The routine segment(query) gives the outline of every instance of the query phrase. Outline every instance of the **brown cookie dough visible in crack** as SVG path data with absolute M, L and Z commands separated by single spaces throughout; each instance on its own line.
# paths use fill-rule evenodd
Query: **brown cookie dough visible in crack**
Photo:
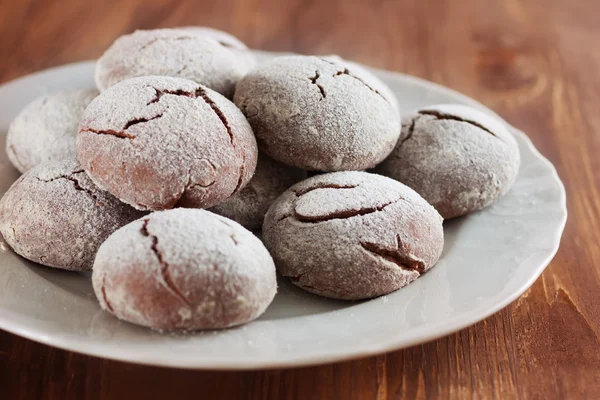
M 320 57 L 321 60 L 337 67 L 336 76 L 344 75 L 348 75 L 358 80 L 370 90 L 381 96 L 399 112 L 399 107 L 397 99 L 388 86 L 378 79 L 365 68 L 359 64 L 343 59 L 341 57 L 334 55 Z
M 254 59 L 250 52 L 241 48 L 225 47 L 209 34 L 191 29 L 174 29 L 139 30 L 119 38 L 109 47 L 96 63 L 95 80 L 100 93 L 123 80 L 141 76 L 168 76 L 184 78 L 206 86 L 229 98 L 233 96 L 236 82 L 254 65 Z
M 91 103 L 83 116 L 77 140 L 78 157 L 86 171 L 97 185 L 108 191 L 124 202 L 142 210 L 161 210 L 176 207 L 205 208 L 220 203 L 243 188 L 251 178 L 256 166 L 257 146 L 251 127 L 238 108 L 218 93 L 190 81 L 177 78 L 149 76 L 131 79 L 112 86 Z
M 162 117 L 163 115 L 162 113 L 155 116 L 148 118 L 136 118 L 131 120 L 127 122 L 123 128 L 123 130 L 126 130 L 132 126 L 137 124 L 144 123 L 155 120 Z
M 213 100 L 209 97 L 207 93 L 203 88 L 196 89 L 196 96 L 204 100 L 212 109 L 223 124 L 226 129 L 230 139 L 231 144 L 235 149 L 234 135 L 228 122 L 226 117 L 220 109 Z
M 328 297 L 350 300 L 364 299 L 378 296 L 394 291 L 408 284 L 434 265 L 440 256 L 444 242 L 441 216 L 417 193 L 403 184 L 383 176 L 362 172 L 338 172 L 314 176 L 291 187 L 274 202 L 267 213 L 263 229 L 263 237 L 280 273 L 290 278 L 293 283 L 313 293 Z
M 150 100 L 147 104 L 148 105 L 156 103 L 160 100 L 163 95 L 168 94 L 178 96 L 180 96 L 195 97 L 195 93 L 189 92 L 182 90 L 161 90 L 154 88 L 155 92 L 155 97 Z
M 333 220 L 338 219 L 345 219 L 358 216 L 364 216 L 375 212 L 382 211 L 388 206 L 395 203 L 395 201 L 391 202 L 388 202 L 381 205 L 368 207 L 357 209 L 352 209 L 342 210 L 325 215 L 311 216 L 307 216 L 300 214 L 296 211 L 295 216 L 299 221 L 314 223 L 324 222 Z
M 367 242 L 360 242 L 361 246 L 367 251 L 375 255 L 383 258 L 397 265 L 401 268 L 416 271 L 420 274 L 424 272 L 426 266 L 422 260 L 409 253 L 402 247 L 400 235 L 397 235 L 396 246 L 393 248 L 388 248 L 377 243 Z
M 461 105 L 448 104 L 426 107 L 403 118 L 402 131 L 399 142 L 388 158 L 377 167 L 375 171 L 404 183 L 418 192 L 446 219 L 457 217 L 482 209 L 494 203 L 509 190 L 516 178 L 520 163 L 520 156 L 517 142 L 502 122 L 474 108 Z
M 231 145 L 234 151 L 238 151 L 236 144 L 236 135 L 234 134 L 226 116 L 216 103 L 212 100 L 208 94 L 203 88 L 196 89 L 196 96 L 204 100 L 212 109 L 223 124 L 226 129 L 230 139 Z M 246 153 L 243 151 L 239 152 L 242 161 L 238 170 L 238 179 L 235 187 L 231 195 L 235 194 L 248 182 L 243 179 L 246 177 L 245 170 L 245 157 Z
M 396 144 L 400 131 L 400 121 L 397 109 L 388 88 L 377 78 L 366 70 L 353 66 L 341 60 L 333 61 L 312 56 L 286 56 L 275 58 L 259 65 L 237 83 L 234 101 L 248 118 L 256 136 L 261 151 L 276 160 L 288 165 L 311 171 L 363 170 L 373 167 L 384 159 Z
M 320 92 L 323 99 L 326 98 L 326 94 L 325 90 L 323 86 L 317 82 L 320 76 L 319 72 L 317 71 L 315 71 L 315 75 L 314 76 L 309 78 L 312 84 L 316 85 L 318 88 Z
M 421 114 L 419 114 L 414 116 L 408 120 L 404 123 L 403 122 L 400 138 L 396 146 L 397 147 L 399 147 L 403 145 L 407 140 L 411 139 L 418 119 L 419 119 Z M 407 129 L 404 128 L 407 127 Z
M 75 189 L 77 190 L 86 192 L 90 197 L 96 201 L 98 201 L 98 197 L 96 195 L 94 190 L 81 186 L 80 181 L 74 176 L 80 174 L 85 174 L 85 171 L 83 169 L 79 169 L 70 173 L 69 175 L 63 175 L 49 179 L 45 180 L 38 177 L 35 178 L 46 183 L 54 181 L 58 179 L 65 179 L 71 181 L 73 184 Z M 90 179 L 86 176 L 85 177 L 86 179 Z
M 422 115 L 430 115 L 434 116 L 438 120 L 452 120 L 467 123 L 479 128 L 485 131 L 494 136 L 496 136 L 496 134 L 487 128 L 483 125 L 475 121 L 467 119 L 462 118 L 456 115 L 448 114 L 443 113 L 437 110 L 420 110 L 418 113 Z
M 190 302 L 185 297 L 177 287 L 174 283 L 172 278 L 169 272 L 169 267 L 168 263 L 164 259 L 162 254 L 158 248 L 158 237 L 155 235 L 149 233 L 148 229 L 149 219 L 144 219 L 140 232 L 144 237 L 150 237 L 151 241 L 150 247 L 160 264 L 160 268 L 162 279 L 166 285 L 169 290 L 186 305 L 191 306 Z
M 192 176 L 193 169 L 188 167 L 187 176 L 187 182 L 185 186 L 188 190 L 196 188 L 208 188 L 216 183 L 215 177 L 217 168 L 216 165 L 209 160 L 205 159 L 199 159 L 198 162 L 204 164 L 206 167 L 198 169 L 202 172 L 201 175 Z
M 348 68 L 344 68 L 344 70 L 342 71 L 338 71 L 335 75 L 335 76 L 346 75 L 357 80 L 370 90 L 382 97 L 385 101 L 389 103 L 391 101 L 380 93 L 380 92 L 369 85 L 362 79 L 351 73 Z
M 100 130 L 89 128 L 87 128 L 83 127 L 85 128 L 80 128 L 80 132 L 89 132 L 94 133 L 100 135 L 109 135 L 124 139 L 126 138 L 129 139 L 133 139 L 136 137 L 133 135 L 131 135 L 122 131 L 110 130 L 112 129 L 104 130 Z
M 99 189 L 91 180 L 75 160 L 66 160 L 39 164 L 23 175 L 11 187 L 0 201 L 0 230 L 5 240 L 16 253 L 32 261 L 56 268 L 71 270 L 87 270 L 91 269 L 96 252 L 101 243 L 116 229 L 142 216 L 141 213 L 122 203 L 110 194 Z
M 121 319 L 157 330 L 172 331 L 225 328 L 249 322 L 262 314 L 274 297 L 276 290 L 275 266 L 267 250 L 258 238 L 235 222 L 207 211 L 195 209 L 175 209 L 150 214 L 119 229 L 104 242 L 99 251 L 94 264 L 92 279 L 94 290 L 102 308 Z
M 357 187 L 356 185 L 340 185 L 325 183 L 320 183 L 316 185 L 299 191 L 295 191 L 296 196 L 299 197 L 308 193 L 314 190 L 320 189 L 324 189 L 328 188 L 333 189 L 353 189 Z

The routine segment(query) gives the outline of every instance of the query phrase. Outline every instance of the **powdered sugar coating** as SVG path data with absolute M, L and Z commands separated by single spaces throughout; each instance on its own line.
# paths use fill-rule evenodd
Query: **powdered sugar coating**
M 254 56 L 243 42 L 231 34 L 223 31 L 208 27 L 194 26 L 180 27 L 179 29 L 184 29 L 189 30 L 195 33 L 215 40 L 223 46 L 229 48 L 237 54 L 240 59 L 245 65 L 248 71 L 256 65 L 256 60 Z
M 94 290 L 102 308 L 129 322 L 159 330 L 191 330 L 224 328 L 249 322 L 263 313 L 274 297 L 277 289 L 274 263 L 268 252 L 258 238 L 235 222 L 207 211 L 194 209 L 175 209 L 170 211 L 155 212 L 120 229 L 110 236 L 101 247 L 96 258 L 92 279 Z
M 400 122 L 397 110 L 386 94 L 380 92 L 371 84 L 377 80 L 378 85 L 385 86 L 368 72 L 330 58 L 322 58 L 311 56 L 287 56 L 275 58 L 260 65 L 238 82 L 234 100 L 248 119 L 257 137 L 259 148 L 268 155 L 285 164 L 309 170 L 328 171 L 362 169 L 370 168 L 383 160 L 394 147 L 400 132 Z
M 32 261 L 52 267 L 69 270 L 91 270 L 96 252 L 103 241 L 118 228 L 142 216 L 141 213 L 122 203 L 112 196 L 96 187 L 75 160 L 63 160 L 43 163 L 33 168 L 20 177 L 5 194 L 0 201 L 0 231 L 6 241 L 16 253 Z
M 447 219 L 463 215 L 483 208 L 492 204 L 509 190 L 516 178 L 520 162 L 519 150 L 515 139 L 499 121 L 473 108 L 460 105 L 440 105 L 424 108 L 404 118 L 401 138 L 391 155 L 377 167 L 377 172 L 398 180 L 413 188 L 438 210 L 443 217 Z
M 272 159 L 265 155 L 259 154 L 258 161 L 255 173 L 250 181 L 241 191 L 224 202 L 217 205 L 209 210 L 236 221 L 248 229 L 253 230 L 260 230 L 262 226 L 265 214 L 273 201 L 287 189 L 294 184 L 302 179 L 306 178 L 306 172 L 299 169 L 287 166 Z
M 247 62 L 247 56 L 239 57 L 239 50 L 224 46 L 212 36 L 204 32 L 199 34 L 192 28 L 172 29 L 138 30 L 133 33 L 119 37 L 97 62 L 95 75 L 96 85 L 101 92 L 120 81 L 134 77 L 156 75 L 184 78 L 206 86 L 230 98 L 233 96 L 236 82 L 253 66 Z
M 99 93 L 94 89 L 60 91 L 42 96 L 30 103 L 22 110 L 11 124 L 8 131 L 6 141 L 6 152 L 12 164 L 22 173 L 43 162 L 75 158 L 76 152 L 75 140 L 80 119 L 86 107 Z
M 397 98 L 391 89 L 383 82 L 374 75 L 368 71 L 360 64 L 344 59 L 337 55 L 333 54 L 320 57 L 350 70 L 362 79 L 367 85 L 375 90 L 388 100 L 388 101 L 397 111 L 400 116 L 400 109 Z
M 281 274 L 290 278 L 293 283 L 311 292 L 324 296 L 349 300 L 369 298 L 389 293 L 408 284 L 434 265 L 440 256 L 443 246 L 442 218 L 426 201 L 410 188 L 389 178 L 364 172 L 337 172 L 312 177 L 293 186 L 275 201 L 266 215 L 263 230 L 264 240 Z
M 128 204 L 142 210 L 159 210 L 178 206 L 203 208 L 215 205 L 242 189 L 251 178 L 256 165 L 257 153 L 256 141 L 247 121 L 237 107 L 221 95 L 192 81 L 169 77 L 140 77 L 121 82 L 105 91 L 90 104 L 81 121 L 77 142 L 79 160 L 95 183 Z

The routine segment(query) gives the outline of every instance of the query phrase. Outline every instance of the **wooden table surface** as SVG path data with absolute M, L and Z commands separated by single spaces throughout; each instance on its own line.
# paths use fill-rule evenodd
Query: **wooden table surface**
M 186 371 L 133 365 L 61 351 L 0 331 L 0 398 L 48 399 L 187 398 L 320 399 L 363 398 L 367 399 L 420 398 L 600 398 L 600 132 L 600 3 L 593 0 L 500 0 L 312 1 L 308 0 L 170 1 L 152 2 L 140 0 L 100 1 L 0 0 L 0 83 L 51 66 L 99 57 L 115 38 L 134 29 L 196 24 L 211 26 L 232 32 L 253 48 L 311 53 L 333 53 L 378 67 L 408 73 L 451 87 L 483 102 L 518 127 L 527 132 L 540 151 L 554 163 L 568 191 L 569 217 L 559 253 L 531 289 L 507 308 L 476 325 L 445 338 L 416 347 L 366 359 L 308 368 L 247 372 Z

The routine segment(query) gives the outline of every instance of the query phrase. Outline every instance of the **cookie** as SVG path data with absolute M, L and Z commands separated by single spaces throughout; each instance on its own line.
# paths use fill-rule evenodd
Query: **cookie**
M 334 54 L 321 56 L 323 59 L 345 67 L 350 69 L 358 75 L 372 88 L 382 95 L 396 109 L 398 113 L 400 113 L 400 109 L 397 98 L 389 87 L 371 73 L 365 69 L 365 67 L 358 63 L 344 59 L 339 56 Z
M 75 160 L 63 160 L 43 163 L 33 168 L 20 177 L 9 189 L 0 201 L 0 230 L 5 240 L 16 253 L 34 262 L 61 269 L 78 271 L 91 269 L 97 250 L 104 240 L 118 228 L 142 216 L 141 213 L 122 203 L 108 193 L 97 188 Z
M 441 216 L 426 201 L 410 188 L 392 179 L 379 175 L 362 172 L 347 171 L 318 175 L 292 186 L 273 203 L 266 215 L 263 230 L 264 241 L 272 256 L 280 273 L 290 279 L 292 283 L 310 292 L 327 297 L 349 300 L 366 299 L 390 293 L 410 283 L 434 265 L 442 252 L 444 240 Z
M 61 91 L 42 96 L 27 105 L 12 122 L 7 133 L 6 144 L 6 152 L 11 163 L 22 173 L 43 162 L 75 158 L 76 151 L 75 142 L 79 122 L 86 107 L 99 93 L 94 89 L 81 89 Z
M 501 122 L 474 108 L 461 105 L 446 104 L 423 108 L 403 119 L 401 138 L 393 152 L 375 171 L 397 180 L 411 187 L 432 204 L 445 219 L 461 216 L 486 207 L 494 203 L 509 190 L 516 178 L 520 162 L 519 148 L 515 139 Z
M 133 33 L 119 37 L 100 58 L 96 63 L 95 79 L 97 87 L 101 92 L 120 81 L 135 77 L 157 75 L 188 79 L 208 87 L 229 98 L 233 96 L 236 82 L 253 66 L 248 64 L 246 51 L 241 58 L 240 51 L 222 43 L 206 33 L 199 34 L 193 29 L 170 29 L 138 30 Z
M 244 43 L 236 37 L 229 33 L 209 27 L 195 26 L 187 26 L 178 29 L 184 29 L 189 30 L 196 34 L 211 38 L 217 41 L 221 45 L 234 51 L 240 59 L 245 65 L 248 71 L 256 65 L 256 60 L 254 56 Z
M 187 209 L 176 209 L 154 213 L 127 225 L 112 234 L 101 247 L 95 260 L 92 278 L 94 290 L 102 308 L 121 319 L 140 325 L 163 331 L 211 329 L 225 328 L 249 322 L 262 314 L 273 299 L 277 289 L 275 269 L 271 256 L 258 238 L 235 222 L 205 210 Z
M 376 88 L 386 86 L 367 71 L 331 57 L 323 58 L 311 56 L 287 56 L 276 58 L 259 65 L 238 82 L 234 101 L 248 119 L 256 135 L 260 151 L 285 164 L 308 170 L 322 171 L 359 170 L 370 168 L 382 161 L 393 149 L 400 133 L 400 121 L 395 103 L 389 98 L 389 91 L 384 93 Z
M 251 178 L 256 165 L 257 153 L 255 138 L 247 121 L 234 104 L 218 93 L 188 80 L 170 77 L 140 77 L 121 82 L 102 93 L 87 108 L 81 122 L 77 139 L 78 157 L 83 167 L 95 183 L 124 202 L 142 210 L 155 210 L 168 209 L 175 206 L 205 208 L 215 205 L 241 190 Z
M 259 155 L 256 169 L 254 175 L 250 181 L 241 191 L 224 202 L 217 205 L 209 210 L 236 221 L 248 229 L 256 231 L 261 229 L 266 212 L 273 201 L 287 189 L 294 184 L 302 179 L 306 178 L 306 171 L 284 165 L 264 155 Z

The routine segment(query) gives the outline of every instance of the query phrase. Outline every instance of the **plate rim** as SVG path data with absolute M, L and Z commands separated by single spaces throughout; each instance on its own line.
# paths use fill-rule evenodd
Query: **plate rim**
M 106 353 L 106 347 L 93 341 L 73 341 L 61 336 L 48 336 L 16 324 L 5 314 L 5 310 L 0 309 L 0 329 L 36 342 L 68 351 L 108 359 L 135 364 L 183 369 L 208 370 L 250 370 L 276 368 L 293 368 L 358 359 L 398 350 L 429 342 L 448 335 L 480 322 L 512 303 L 531 287 L 557 253 L 568 216 L 565 188 L 554 165 L 540 153 L 531 140 L 525 133 L 513 128 L 513 133 L 522 139 L 527 148 L 546 169 L 560 193 L 560 221 L 557 217 L 557 228 L 553 233 L 553 245 L 537 268 L 531 271 L 529 278 L 495 304 L 484 309 L 466 313 L 460 318 L 456 318 L 456 323 L 444 324 L 444 326 L 428 325 L 422 329 L 428 332 L 422 337 L 414 335 L 413 339 L 408 341 L 400 334 L 393 340 L 371 344 L 362 344 L 345 353 L 334 352 L 304 356 L 296 355 L 256 361 L 249 359 L 237 362 L 226 359 L 220 362 L 200 358 L 191 362 L 178 363 L 176 359 L 155 357 L 150 354 L 143 357 L 132 357 L 132 353 L 119 349 Z M 393 79 L 400 79 L 419 86 L 454 97 L 465 103 L 484 110 L 504 121 L 500 116 L 481 103 L 455 90 L 427 80 L 398 72 L 365 66 L 370 70 Z M 56 66 L 13 79 L 0 85 L 0 90 L 40 75 L 70 68 L 81 68 L 95 62 L 88 60 Z M 253 50 L 257 55 L 275 55 L 280 53 Z

